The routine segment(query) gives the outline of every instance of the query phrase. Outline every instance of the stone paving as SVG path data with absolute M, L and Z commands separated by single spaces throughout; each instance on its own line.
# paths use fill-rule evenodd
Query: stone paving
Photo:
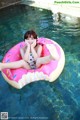
M 53 0 L 27 0 L 29 1 L 25 0 L 22 0 L 22 3 L 25 3 L 31 6 L 38 7 L 51 10 L 53 13 L 58 13 L 58 12 L 62 13 L 76 17 L 80 17 L 80 5 L 80 1 L 78 1 L 79 3 L 71 4 L 67 3 L 63 4 L 59 3 L 55 3 L 55 1 Z M 56 2 L 58 1 L 62 1 L 60 0 L 56 0 Z

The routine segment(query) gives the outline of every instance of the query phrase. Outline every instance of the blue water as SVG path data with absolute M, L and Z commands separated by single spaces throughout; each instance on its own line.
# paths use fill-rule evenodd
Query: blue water
M 65 65 L 63 72 L 55 82 L 50 83 L 46 81 L 42 81 L 31 83 L 27 85 L 20 90 L 18 90 L 9 85 L 4 79 L 0 72 L 0 112 L 8 112 L 8 115 L 10 120 L 15 119 L 37 120 L 79 120 L 80 118 L 80 22 L 78 23 L 66 22 L 68 21 L 60 20 L 56 21 L 52 12 L 50 11 L 36 8 L 30 7 L 23 5 L 16 5 L 0 10 L 0 61 L 2 60 L 6 52 L 13 46 L 19 42 L 23 40 L 24 32 L 25 34 L 26 30 L 33 29 L 37 32 L 38 36 L 42 37 L 43 36 L 52 39 L 60 44 L 63 49 L 65 53 L 66 62 Z

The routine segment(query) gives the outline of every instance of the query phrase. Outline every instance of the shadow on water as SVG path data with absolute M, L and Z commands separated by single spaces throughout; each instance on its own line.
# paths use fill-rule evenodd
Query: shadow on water
M 62 73 L 56 81 L 51 83 L 44 81 L 42 81 L 31 83 L 27 85 L 23 88 L 20 90 L 18 90 L 10 86 L 4 79 L 0 73 L 0 112 L 4 112 L 4 111 L 8 112 L 10 118 L 11 117 L 24 117 L 24 119 L 32 119 L 29 117 L 35 117 L 34 119 L 36 118 L 37 120 L 41 119 L 58 120 L 69 120 L 76 120 L 79 118 L 80 114 L 80 109 L 79 111 L 80 105 L 80 54 L 79 50 L 80 46 L 80 26 L 78 23 L 74 24 L 74 25 L 69 22 L 63 21 L 62 19 L 58 21 L 54 20 L 54 16 L 51 11 L 36 8 L 27 6 L 25 5 L 16 5 L 0 10 L 0 60 L 1 62 L 6 52 L 13 46 L 19 42 L 23 40 L 24 33 L 29 29 L 34 29 L 37 33 L 39 36 L 43 36 L 54 40 L 59 43 L 62 47 L 65 53 L 66 61 L 64 69 Z

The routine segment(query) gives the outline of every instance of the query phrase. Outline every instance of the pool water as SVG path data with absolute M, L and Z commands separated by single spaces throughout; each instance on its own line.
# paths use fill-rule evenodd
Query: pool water
M 76 23 L 76 24 L 63 21 L 62 20 L 56 21 L 52 12 L 50 11 L 37 8 L 31 7 L 24 5 L 16 5 L 0 10 L 0 60 L 1 62 L 6 52 L 13 46 L 19 42 L 23 40 L 24 33 L 28 30 L 31 29 L 35 30 L 40 37 L 44 36 L 44 37 L 52 39 L 60 44 L 63 49 L 65 53 L 66 63 L 63 71 L 59 77 L 55 82 L 50 83 L 46 81 L 40 81 L 28 84 L 20 90 L 18 90 L 9 85 L 4 79 L 0 72 L 0 112 L 8 112 L 9 119 L 21 119 L 44 120 L 79 120 L 80 116 L 80 23 Z

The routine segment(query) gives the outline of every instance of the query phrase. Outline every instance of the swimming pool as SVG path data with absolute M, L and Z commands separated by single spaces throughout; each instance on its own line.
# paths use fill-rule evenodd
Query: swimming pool
M 20 90 L 16 90 L 16 89 L 12 87 L 7 83 L 5 81 L 0 72 L 0 112 L 8 112 L 10 120 L 11 119 L 18 119 L 19 117 L 23 119 L 29 119 L 36 120 L 34 119 L 40 120 L 44 119 L 53 120 L 78 120 L 80 116 L 80 49 L 79 51 L 80 45 L 80 24 L 78 23 L 74 24 L 68 23 L 64 21 L 56 21 L 54 20 L 54 16 L 51 11 L 36 8 L 27 6 L 25 5 L 16 5 L 0 10 L 0 61 L 1 61 L 6 52 L 13 46 L 19 42 L 23 40 L 23 36 L 26 30 L 33 29 L 36 31 L 39 36 L 43 36 L 54 40 L 60 44 L 64 50 L 66 59 L 66 63 L 63 71 L 59 78 L 55 81 L 56 82 L 51 83 L 44 81 L 35 82 L 30 84 L 29 84 Z

